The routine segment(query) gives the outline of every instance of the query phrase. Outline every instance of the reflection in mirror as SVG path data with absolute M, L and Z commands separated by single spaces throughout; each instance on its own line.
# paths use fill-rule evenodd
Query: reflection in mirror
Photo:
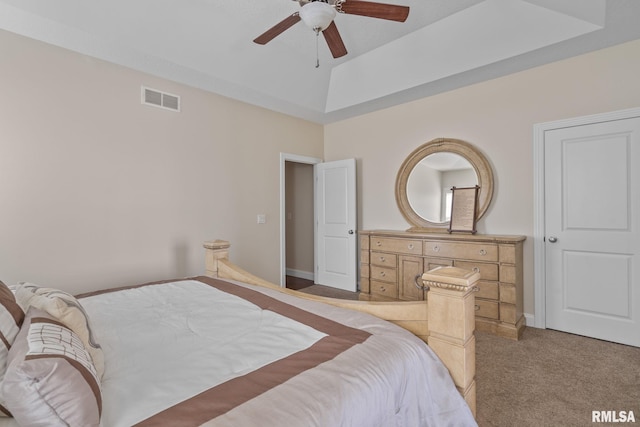
M 437 152 L 429 155 L 416 164 L 409 176 L 407 182 L 407 193 L 408 201 L 412 209 L 423 218 L 434 223 L 441 223 L 450 221 L 452 187 L 471 187 L 478 184 L 478 179 L 475 170 L 468 160 L 457 154 L 449 152 Z
M 486 157 L 474 146 L 462 140 L 447 138 L 437 138 L 417 148 L 404 160 L 397 174 L 395 191 L 396 201 L 401 213 L 412 226 L 410 231 L 443 231 L 449 222 L 450 207 L 447 209 L 447 194 L 453 186 L 460 188 L 479 185 L 476 215 L 476 219 L 482 218 L 489 206 L 492 198 L 494 185 L 492 169 Z

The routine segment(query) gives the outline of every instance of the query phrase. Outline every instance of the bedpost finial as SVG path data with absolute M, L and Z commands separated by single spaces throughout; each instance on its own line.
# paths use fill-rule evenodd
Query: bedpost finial
M 203 247 L 207 249 L 227 249 L 231 246 L 229 242 L 224 240 L 217 239 L 215 240 L 206 241 L 203 243 Z

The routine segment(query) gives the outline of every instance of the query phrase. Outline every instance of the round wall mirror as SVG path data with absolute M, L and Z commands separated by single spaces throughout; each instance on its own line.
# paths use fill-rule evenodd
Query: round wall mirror
M 452 187 L 468 187 L 479 186 L 477 213 L 477 219 L 481 218 L 489 206 L 493 192 L 493 176 L 490 164 L 480 151 L 470 144 L 460 140 L 440 138 L 427 143 L 412 152 L 403 163 L 398 173 L 396 183 L 396 200 L 401 212 L 407 221 L 413 225 L 412 229 L 447 228 L 450 220 Z

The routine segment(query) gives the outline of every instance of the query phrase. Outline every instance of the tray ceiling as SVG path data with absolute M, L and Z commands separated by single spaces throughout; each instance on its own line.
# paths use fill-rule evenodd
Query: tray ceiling
M 82 0 L 0 0 L 0 28 L 101 59 L 280 112 L 320 123 L 332 122 L 631 40 L 640 38 L 640 0 L 382 0 L 382 2 L 411 6 L 409 18 L 402 23 L 339 13 L 335 21 L 349 53 L 343 58 L 333 59 L 321 35 L 318 45 L 320 66 L 316 68 L 316 35 L 300 22 L 264 46 L 253 43 L 254 38 L 301 7 L 292 0 L 152 0 L 93 2 Z

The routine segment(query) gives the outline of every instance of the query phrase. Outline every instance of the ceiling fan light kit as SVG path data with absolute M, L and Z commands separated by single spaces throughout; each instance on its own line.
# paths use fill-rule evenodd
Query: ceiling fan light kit
M 333 57 L 338 58 L 347 54 L 346 48 L 335 24 L 334 19 L 337 13 L 352 15 L 357 15 L 400 22 L 404 22 L 407 19 L 410 7 L 359 0 L 294 0 L 300 4 L 301 8 L 299 12 L 295 12 L 263 33 L 254 40 L 255 43 L 263 45 L 269 42 L 301 20 L 310 28 L 318 34 L 322 32 Z
M 327 3 L 318 1 L 314 2 L 308 3 L 301 8 L 299 14 L 301 19 L 308 27 L 317 32 L 324 31 L 332 22 L 336 15 L 336 9 Z

